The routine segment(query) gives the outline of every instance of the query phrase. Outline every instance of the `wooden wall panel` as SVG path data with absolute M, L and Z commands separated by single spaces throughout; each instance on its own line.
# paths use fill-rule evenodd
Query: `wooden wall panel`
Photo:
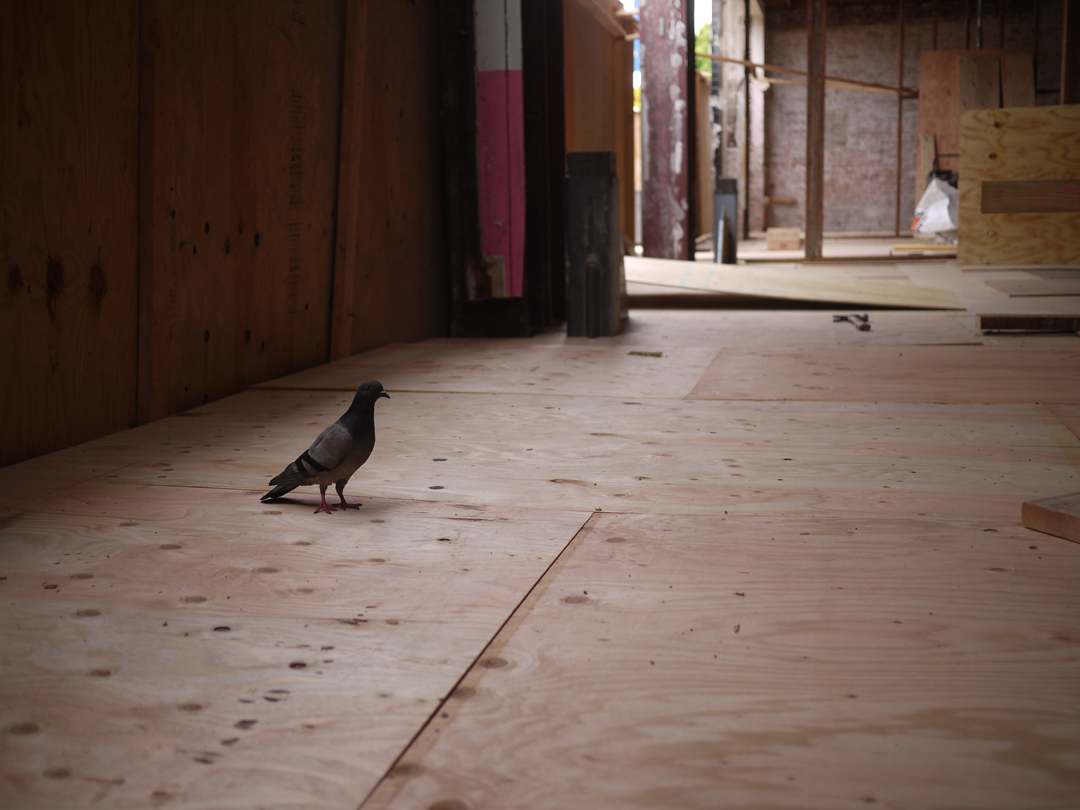
M 564 0 L 564 26 L 566 151 L 614 151 L 617 155 L 617 171 L 620 189 L 620 224 L 624 237 L 634 242 L 634 125 L 632 71 L 633 43 L 617 38 L 578 0 Z
M 135 418 L 137 274 L 138 64 L 138 1 L 134 0 L 42 4 L 28 0 L 0 3 L 0 160 L 0 250 L 3 278 L 0 290 L 0 466 L 132 426 Z
M 144 331 L 141 336 L 140 419 L 152 419 L 224 396 L 256 382 L 325 361 L 328 351 L 343 47 L 343 1 L 303 6 L 288 0 L 177 3 L 172 0 L 144 0 L 144 104 L 154 104 L 154 118 L 144 116 L 143 147 L 155 146 L 154 160 L 144 159 L 143 241 L 155 241 L 159 249 L 143 256 L 143 290 L 158 293 L 142 299 Z
M 1066 264 L 1080 262 L 1080 213 L 981 213 L 981 188 L 983 180 L 1080 179 L 1080 105 L 973 110 L 962 113 L 960 134 L 959 229 L 958 261 L 963 264 Z
M 920 136 L 932 132 L 935 136 L 939 170 L 957 170 L 960 148 L 959 115 L 962 110 L 1007 106 L 1034 106 L 1034 78 L 1030 52 L 1005 49 L 923 51 L 920 55 L 918 132 Z M 922 188 L 931 166 L 925 165 L 921 149 L 916 156 L 917 187 Z
M 343 123 L 351 132 L 352 143 L 343 144 L 343 154 L 354 154 L 359 176 L 351 186 L 343 180 L 340 207 L 344 214 L 351 204 L 356 223 L 351 239 L 339 245 L 336 274 L 352 288 L 352 317 L 343 313 L 333 324 L 335 345 L 347 346 L 354 353 L 395 341 L 407 341 L 444 335 L 448 329 L 449 293 L 441 192 L 440 53 L 438 34 L 438 7 L 434 0 L 391 0 L 381 3 L 365 3 L 354 24 L 360 70 L 351 76 L 353 104 L 343 111 Z

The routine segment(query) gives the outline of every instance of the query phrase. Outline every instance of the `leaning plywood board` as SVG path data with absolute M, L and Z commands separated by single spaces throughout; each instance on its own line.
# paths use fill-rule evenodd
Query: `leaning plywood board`
M 1080 492 L 1075 492 L 1068 495 L 1024 502 L 1021 513 L 1023 526 L 1080 543 Z
M 316 515 L 250 500 L 240 506 L 231 492 L 203 488 L 123 486 L 89 483 L 69 490 L 42 507 L 9 515 L 0 531 L 0 645 L 0 727 L 3 731 L 4 808 L 301 807 L 353 810 L 587 518 L 588 514 L 385 501 L 348 514 Z
M 787 300 L 928 309 L 964 309 L 954 294 L 947 290 L 818 273 L 789 263 L 765 267 L 736 266 L 708 263 L 625 257 L 627 281 L 722 293 L 757 296 Z
M 962 264 L 1015 264 L 1023 262 L 1032 265 L 1066 264 L 1080 262 L 1080 213 L 982 213 L 982 182 L 987 181 L 1060 179 L 1080 179 L 1080 105 L 1060 106 L 970 110 L 961 114 L 959 233 L 958 261 Z
M 983 403 L 1033 402 L 1080 402 L 1080 349 L 1016 348 L 981 346 L 918 346 L 890 348 L 877 347 L 771 351 L 723 350 L 689 397 L 708 399 L 777 399 L 850 402 L 860 401 Z
M 516 340 L 463 339 L 436 339 L 410 344 L 394 344 L 261 384 L 266 388 L 317 388 L 353 391 L 365 379 L 378 378 L 391 393 L 396 390 L 455 392 L 583 395 L 600 395 L 617 397 L 652 396 L 678 397 L 688 393 L 715 355 L 715 349 L 700 347 L 648 347 L 639 345 L 626 350 L 611 342 L 601 345 L 579 343 L 556 345 Z
M 363 810 L 422 808 L 852 808 L 859 807 L 950 808 L 1071 807 L 1076 797 L 1076 775 L 1067 765 L 1080 747 L 1080 709 L 1075 698 L 1080 666 L 1075 650 L 1080 557 L 1067 542 L 1036 542 L 1013 522 L 908 520 L 884 521 L 702 518 L 603 515 L 522 615 L 517 614 L 447 702 L 432 727 L 405 756 Z
M 1080 295 L 1080 278 L 1074 279 L 1027 279 L 1005 280 L 987 280 L 985 283 L 1011 297 L 1064 296 L 1075 296 Z

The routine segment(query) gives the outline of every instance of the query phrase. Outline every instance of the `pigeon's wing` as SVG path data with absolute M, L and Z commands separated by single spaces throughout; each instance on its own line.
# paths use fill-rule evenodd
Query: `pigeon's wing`
M 309 448 L 280 474 L 270 481 L 270 485 L 299 486 L 315 482 L 319 475 L 334 469 L 348 457 L 353 445 L 353 439 L 346 428 L 339 423 L 335 423 L 323 431 Z

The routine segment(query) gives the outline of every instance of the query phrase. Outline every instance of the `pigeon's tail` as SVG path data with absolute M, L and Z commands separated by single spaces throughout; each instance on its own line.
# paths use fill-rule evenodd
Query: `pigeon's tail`
M 279 498 L 295 489 L 298 485 L 279 485 L 262 496 L 260 500 L 265 501 L 273 500 Z

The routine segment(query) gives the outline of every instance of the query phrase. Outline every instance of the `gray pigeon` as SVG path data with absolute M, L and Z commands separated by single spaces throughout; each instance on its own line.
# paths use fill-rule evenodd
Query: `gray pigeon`
M 374 406 L 378 398 L 390 398 L 379 381 L 371 380 L 361 384 L 348 410 L 334 423 L 321 432 L 311 446 L 283 471 L 268 482 L 276 487 L 261 497 L 262 501 L 277 499 L 299 486 L 319 484 L 322 501 L 316 512 L 332 512 L 325 499 L 325 491 L 332 482 L 340 499 L 339 509 L 359 508 L 360 504 L 348 504 L 342 490 L 356 470 L 368 460 L 375 443 Z

